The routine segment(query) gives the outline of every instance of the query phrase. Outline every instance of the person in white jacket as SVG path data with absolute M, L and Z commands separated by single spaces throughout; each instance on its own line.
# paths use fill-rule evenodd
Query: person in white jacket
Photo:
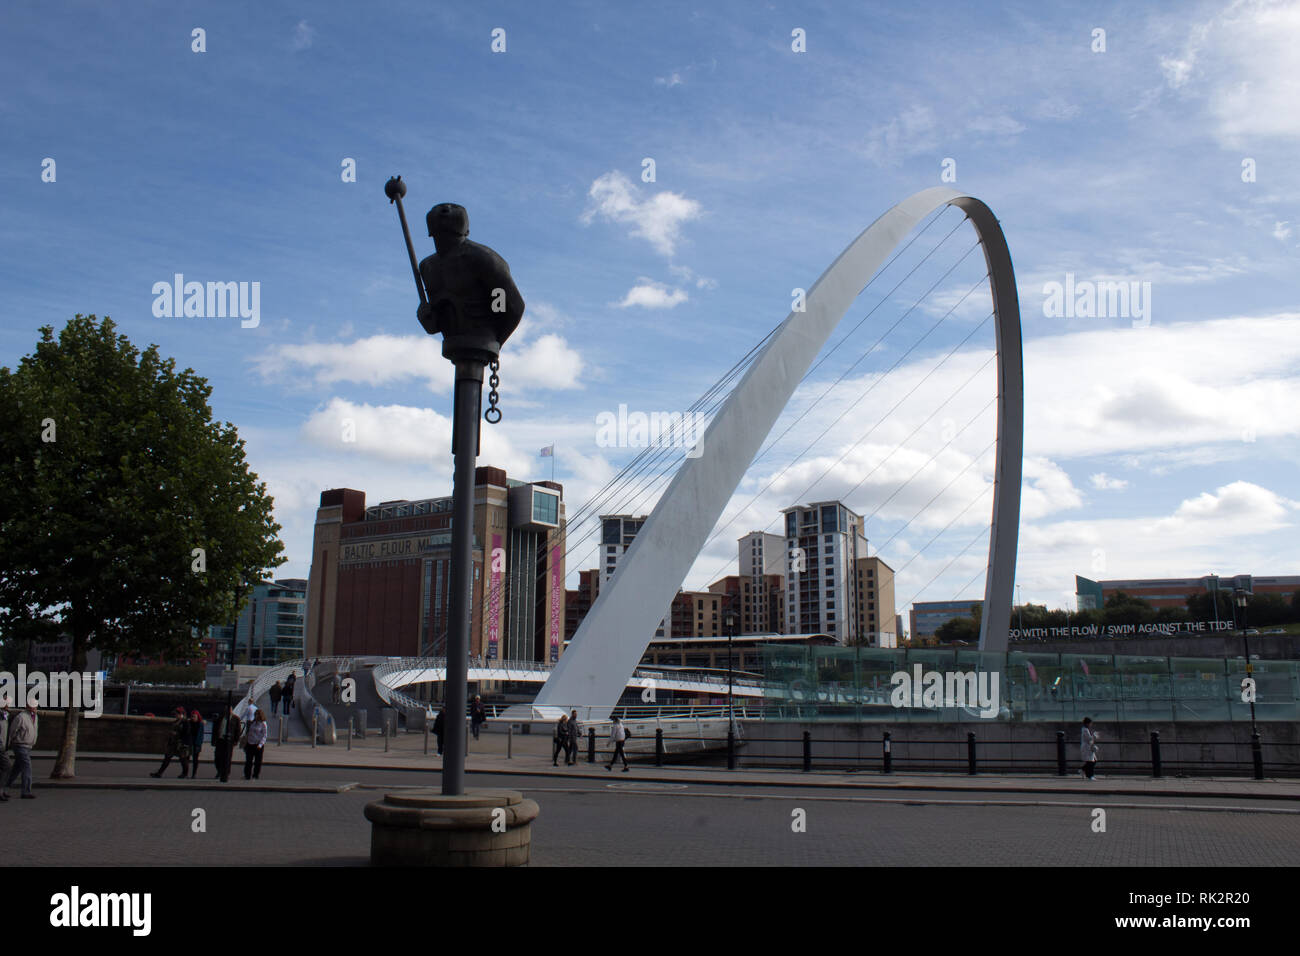
M 11 718 L 7 735 L 6 747 L 14 752 L 14 763 L 5 783 L 10 786 L 21 774 L 21 799 L 34 799 L 32 792 L 32 771 L 30 753 L 36 742 L 38 734 L 37 706 L 29 701 L 25 709 Z
M 1081 774 L 1088 780 L 1094 779 L 1096 765 L 1098 757 L 1098 736 L 1092 729 L 1092 722 L 1090 717 L 1084 717 L 1082 724 L 1080 746 L 1080 753 L 1083 764 Z
M 621 721 L 617 716 L 613 718 L 609 740 L 614 744 L 614 752 L 606 766 L 606 770 L 611 770 L 614 763 L 621 758 L 623 762 L 623 772 L 629 772 L 628 762 L 624 750 L 628 734 Z

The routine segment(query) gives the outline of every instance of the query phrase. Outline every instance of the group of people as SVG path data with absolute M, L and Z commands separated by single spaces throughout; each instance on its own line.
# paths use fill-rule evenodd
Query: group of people
M 566 758 L 566 765 L 576 765 L 582 732 L 576 708 L 567 715 L 562 714 L 555 727 L 553 738 L 553 766 L 558 766 L 558 756 L 562 750 Z M 621 759 L 623 765 L 623 772 L 629 772 L 629 766 L 625 751 L 625 744 L 632 734 L 616 715 L 612 720 L 609 739 L 613 752 L 606 766 L 606 770 L 612 770 L 613 765 Z
M 273 684 L 269 692 L 272 714 L 280 713 L 280 706 L 283 702 L 283 715 L 289 715 L 293 700 L 296 681 L 296 672 L 291 672 L 282 686 L 278 680 Z
M 219 712 L 212 715 L 211 737 L 214 753 L 215 777 L 224 783 L 229 781 L 235 748 L 240 745 L 245 752 L 244 779 L 259 779 L 265 747 L 269 734 L 268 724 L 263 710 L 249 700 L 237 707 L 231 708 L 223 715 Z M 174 758 L 182 764 L 180 778 L 196 779 L 205 735 L 204 719 L 196 709 L 187 716 L 184 707 L 177 706 L 161 766 L 150 776 L 161 778 Z
M 37 707 L 30 699 L 26 707 L 12 715 L 6 699 L 0 700 L 0 803 L 10 800 L 5 790 L 17 778 L 21 778 L 21 799 L 34 799 L 32 792 L 32 770 L 30 752 L 36 742 L 38 729 Z

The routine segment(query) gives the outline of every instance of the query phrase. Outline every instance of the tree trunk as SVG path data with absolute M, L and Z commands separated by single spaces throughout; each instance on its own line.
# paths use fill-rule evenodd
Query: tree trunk
M 51 779 L 70 779 L 75 777 L 75 762 L 80 710 L 70 702 L 65 713 L 64 733 L 51 775 Z M 84 671 L 86 659 L 87 633 L 74 628 L 73 642 L 70 671 L 79 674 Z

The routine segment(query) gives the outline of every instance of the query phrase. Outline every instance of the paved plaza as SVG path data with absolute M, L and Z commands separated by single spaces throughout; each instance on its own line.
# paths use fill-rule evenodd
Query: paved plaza
M 588 764 L 551 769 L 549 756 L 519 751 L 509 760 L 484 745 L 470 755 L 468 786 L 519 789 L 542 806 L 533 828 L 532 863 L 545 866 L 904 866 L 1294 866 L 1300 863 L 1300 781 L 1119 779 L 1087 784 L 1077 778 L 835 774 L 637 766 L 628 775 Z M 439 785 L 436 757 L 423 757 L 420 737 L 396 738 L 387 756 L 373 738 L 348 750 L 291 744 L 270 747 L 261 781 L 218 783 L 206 759 L 197 780 L 151 779 L 156 758 L 82 754 L 75 782 L 49 782 L 50 754 L 35 759 L 38 799 L 0 805 L 12 858 L 33 865 L 367 865 L 370 833 L 362 808 L 388 790 Z M 1106 810 L 1106 832 L 1094 831 L 1095 809 Z M 207 832 L 193 832 L 194 811 L 202 810 Z

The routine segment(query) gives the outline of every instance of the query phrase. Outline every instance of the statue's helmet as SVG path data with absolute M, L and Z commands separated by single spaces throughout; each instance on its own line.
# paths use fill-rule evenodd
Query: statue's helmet
M 433 207 L 427 215 L 426 220 L 429 236 L 451 236 L 464 237 L 469 234 L 468 214 L 465 208 L 459 204 L 449 203 L 442 203 Z

